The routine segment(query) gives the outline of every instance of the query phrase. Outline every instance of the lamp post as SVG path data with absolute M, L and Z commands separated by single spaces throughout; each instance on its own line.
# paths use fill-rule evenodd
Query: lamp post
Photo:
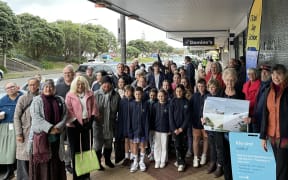
M 78 51 L 79 55 L 78 53 L 79 57 L 79 64 L 81 64 L 81 41 L 80 32 L 82 31 L 80 31 L 83 24 L 84 24 L 90 21 L 95 20 L 99 20 L 96 18 L 92 19 L 89 19 L 83 22 L 79 25 L 78 32 L 78 49 L 79 53 Z

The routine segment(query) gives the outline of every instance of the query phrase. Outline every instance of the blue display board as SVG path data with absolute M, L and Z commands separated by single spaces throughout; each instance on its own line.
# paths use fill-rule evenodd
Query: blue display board
M 259 138 L 259 134 L 247 133 L 242 133 L 230 132 L 229 135 L 230 147 L 231 157 L 233 180 L 276 180 L 276 166 L 272 148 L 270 143 L 267 143 L 268 149 L 266 153 L 261 146 L 261 141 Z

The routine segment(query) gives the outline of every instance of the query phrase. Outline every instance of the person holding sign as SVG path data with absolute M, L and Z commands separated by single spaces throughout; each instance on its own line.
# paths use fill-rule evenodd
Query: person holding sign
M 272 82 L 269 88 L 266 90 L 265 94 L 266 100 L 265 98 L 264 105 L 263 118 L 261 126 L 260 135 L 261 143 L 264 150 L 267 151 L 267 141 L 271 142 L 274 155 L 276 163 L 276 180 L 286 180 L 288 177 L 288 164 L 286 161 L 288 158 L 288 123 L 287 119 L 288 113 L 287 114 L 288 101 L 287 74 L 287 70 L 285 66 L 281 64 L 276 64 L 272 69 Z
M 225 89 L 220 92 L 220 97 L 236 99 L 244 99 L 244 94 L 236 88 L 236 84 L 238 79 L 237 71 L 233 68 L 228 68 L 224 70 L 222 77 L 223 80 L 225 85 Z M 228 135 L 227 133 L 222 133 L 222 135 L 218 136 L 216 136 L 216 140 L 219 145 L 219 149 L 222 149 L 223 158 L 223 162 L 224 176 L 225 180 L 231 180 L 232 178 L 232 169 L 231 165 L 230 148 L 229 144 Z M 218 173 L 218 170 L 216 170 L 215 174 L 217 177 Z

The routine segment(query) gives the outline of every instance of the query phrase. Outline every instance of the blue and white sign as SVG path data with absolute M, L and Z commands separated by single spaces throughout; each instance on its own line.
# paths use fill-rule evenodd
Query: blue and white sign
M 268 149 L 266 153 L 261 146 L 261 141 L 259 138 L 259 134 L 247 133 L 242 133 L 230 132 L 229 135 L 230 146 L 231 158 L 232 168 L 233 180 L 276 180 L 276 166 L 272 148 L 270 143 L 267 143 Z

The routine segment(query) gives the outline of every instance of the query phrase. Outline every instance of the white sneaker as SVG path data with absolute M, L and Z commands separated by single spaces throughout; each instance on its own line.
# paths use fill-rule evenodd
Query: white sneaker
M 131 166 L 130 168 L 130 172 L 132 172 L 132 173 L 137 171 L 138 167 L 138 163 L 135 161 L 134 161 Z
M 174 164 L 175 167 L 178 167 L 178 163 L 177 160 Z
M 155 162 L 155 169 L 161 168 L 160 167 L 160 162 Z
M 199 166 L 199 160 L 197 156 L 194 156 L 193 163 L 193 167 L 198 168 Z
M 160 164 L 160 168 L 164 168 L 166 165 L 166 163 L 164 162 Z
M 140 171 L 142 171 L 142 172 L 146 170 L 146 166 L 144 162 L 142 161 L 139 162 Z
M 179 165 L 178 170 L 178 172 L 183 172 L 185 168 L 185 165 Z
M 207 159 L 205 154 L 202 154 L 200 162 L 200 165 L 205 165 L 206 163 L 206 161 Z

